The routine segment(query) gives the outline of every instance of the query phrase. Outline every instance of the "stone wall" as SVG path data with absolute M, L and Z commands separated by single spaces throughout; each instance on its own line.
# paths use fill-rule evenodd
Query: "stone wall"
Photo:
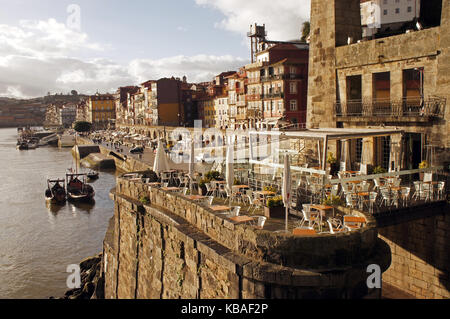
M 115 213 L 104 241 L 105 298 L 334 298 L 357 298 L 379 293 L 375 290 L 368 291 L 366 281 L 368 275 L 366 269 L 369 264 L 376 263 L 387 269 L 390 261 L 389 247 L 378 238 L 374 223 L 370 218 L 368 227 L 356 232 L 333 235 L 329 234 L 312 237 L 302 237 L 259 230 L 251 226 L 237 224 L 223 216 L 180 196 L 149 187 L 141 183 L 118 178 L 116 187 L 111 195 L 115 202 Z M 137 199 L 145 195 L 149 197 L 151 205 L 144 205 Z
M 415 31 L 399 35 L 355 43 L 362 31 L 356 22 L 360 5 L 359 1 L 349 0 L 335 0 L 331 1 L 311 0 L 311 32 L 308 92 L 308 108 L 307 127 L 329 127 L 364 128 L 368 126 L 393 126 L 403 129 L 407 132 L 426 134 L 426 144 L 436 146 L 436 162 L 441 164 L 450 160 L 450 137 L 448 133 L 450 129 L 450 35 L 450 0 L 442 0 L 442 14 L 440 26 L 419 31 Z M 362 81 L 362 101 L 371 103 L 373 98 L 373 73 L 390 71 L 391 84 L 390 99 L 399 104 L 403 97 L 403 69 L 424 68 L 424 99 L 434 96 L 447 99 L 443 117 L 398 116 L 394 115 L 381 117 L 365 115 L 361 116 L 335 117 L 334 105 L 336 101 L 345 105 L 348 90 L 346 80 L 346 76 L 361 75 Z M 353 37 L 353 44 L 345 45 L 346 37 Z
M 432 299 L 450 298 L 450 217 L 450 213 L 447 206 L 440 209 L 436 207 L 437 212 L 420 218 L 407 221 L 403 221 L 394 225 L 379 227 L 378 229 L 380 238 L 390 245 L 392 257 L 392 262 L 389 268 L 383 275 L 383 281 L 402 290 L 418 298 L 434 298 Z

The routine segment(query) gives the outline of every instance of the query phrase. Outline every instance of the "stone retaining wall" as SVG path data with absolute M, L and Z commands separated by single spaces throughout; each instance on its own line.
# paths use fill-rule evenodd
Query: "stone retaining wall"
M 367 289 L 366 281 L 368 274 L 365 270 L 369 264 L 376 263 L 386 270 L 390 262 L 390 254 L 388 246 L 378 238 L 372 219 L 364 230 L 345 234 L 298 237 L 261 230 L 245 225 L 239 225 L 195 203 L 180 196 L 149 187 L 141 183 L 118 178 L 116 187 L 111 195 L 115 202 L 115 214 L 104 242 L 105 298 L 112 298 L 356 298 L 373 294 L 377 295 L 380 291 Z M 138 199 L 144 195 L 150 198 L 151 205 L 143 205 Z

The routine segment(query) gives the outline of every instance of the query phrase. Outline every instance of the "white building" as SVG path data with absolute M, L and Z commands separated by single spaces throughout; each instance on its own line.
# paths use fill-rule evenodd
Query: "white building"
M 382 28 L 389 27 L 394 28 L 400 26 L 406 22 L 412 21 L 420 16 L 420 0 L 361 0 L 361 22 L 363 29 L 363 38 L 372 36 Z

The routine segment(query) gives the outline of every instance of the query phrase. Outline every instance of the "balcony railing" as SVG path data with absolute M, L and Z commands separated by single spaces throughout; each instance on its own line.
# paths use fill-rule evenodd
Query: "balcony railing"
M 261 95 L 259 94 L 248 94 L 246 97 L 247 101 L 254 101 L 259 100 L 261 99 Z
M 244 100 L 240 100 L 236 102 L 236 106 L 239 106 L 237 107 L 241 106 L 245 106 L 246 105 L 246 101 Z
M 261 76 L 261 82 L 264 82 L 276 80 L 288 80 L 303 79 L 303 76 L 300 74 L 279 74 L 275 75 Z
M 383 99 L 375 99 L 370 101 L 362 100 L 350 100 L 345 103 L 337 102 L 335 104 L 336 117 L 351 117 L 353 116 L 364 117 L 432 117 L 443 118 L 446 104 L 446 99 L 441 97 L 429 97 L 426 99 L 408 99 L 406 98 L 397 100 Z
M 269 93 L 263 94 L 262 93 L 261 98 L 265 99 L 274 98 L 284 98 L 284 93 L 282 92 L 272 92 L 274 93 Z

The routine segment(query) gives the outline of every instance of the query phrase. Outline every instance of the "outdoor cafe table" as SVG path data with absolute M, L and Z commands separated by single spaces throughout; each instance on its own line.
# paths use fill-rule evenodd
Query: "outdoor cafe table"
M 319 227 L 321 232 L 322 230 L 322 225 L 323 219 L 322 221 L 323 215 L 326 215 L 326 212 L 330 210 L 332 210 L 333 211 L 333 215 L 334 217 L 334 207 L 325 205 L 319 205 L 313 204 L 315 205 L 310 205 L 310 209 L 314 209 L 318 211 L 319 211 L 320 219 L 320 223 Z
M 198 195 L 186 195 L 188 196 L 184 196 L 188 199 L 196 201 L 202 200 L 206 198 L 206 196 Z
M 250 222 L 254 220 L 255 219 L 249 216 L 242 215 L 240 216 L 234 216 L 229 219 L 237 223 L 245 223 Z
M 216 212 L 222 212 L 229 211 L 231 208 L 229 206 L 219 205 L 212 205 L 214 206 L 210 206 L 210 209 Z
M 175 192 L 180 190 L 180 188 L 176 187 L 162 187 L 161 190 L 172 192 Z

